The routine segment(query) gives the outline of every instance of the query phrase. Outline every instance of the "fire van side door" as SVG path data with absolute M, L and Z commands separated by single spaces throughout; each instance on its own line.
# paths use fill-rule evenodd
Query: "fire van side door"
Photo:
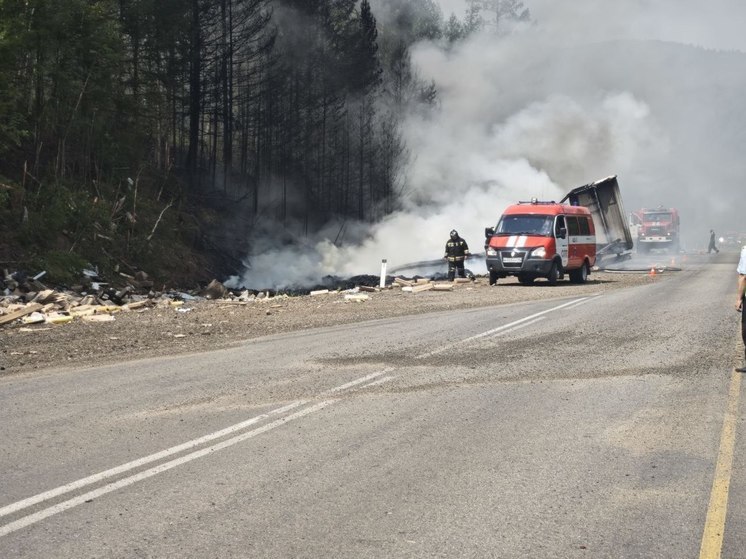
M 560 256 L 563 268 L 567 267 L 569 263 L 568 243 L 567 226 L 565 216 L 560 215 L 555 218 L 554 237 L 555 235 L 556 253 Z
M 568 269 L 574 269 L 579 268 L 582 261 L 582 256 L 580 253 L 580 241 L 579 237 L 580 233 L 579 228 L 578 217 L 574 216 L 566 216 L 568 249 L 568 263 L 563 265 Z

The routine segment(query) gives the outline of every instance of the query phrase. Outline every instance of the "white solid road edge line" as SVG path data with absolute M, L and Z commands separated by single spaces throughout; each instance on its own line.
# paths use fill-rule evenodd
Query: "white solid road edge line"
M 599 294 L 582 300 L 577 301 L 576 304 L 572 305 L 569 306 L 568 309 L 573 309 L 599 298 L 603 296 Z
M 246 428 L 273 415 L 284 413 L 307 403 L 309 400 L 299 400 L 232 426 L 147 456 L 22 500 L 0 508 L 0 517 L 6 516 L 53 498 L 98 482 L 233 433 Z M 334 402 L 331 399 L 271 423 L 208 448 L 195 452 L 129 477 L 23 518 L 0 528 L 0 537 L 43 519 L 78 505 L 97 496 L 102 495 L 215 451 L 237 443 L 262 433 L 293 419 L 305 416 Z M 563 308 L 580 305 L 600 296 L 578 299 L 534 314 L 438 349 L 415 357 L 420 359 L 435 355 L 452 347 L 491 335 L 518 329 L 536 323 L 549 313 Z M 389 381 L 393 376 L 375 380 L 393 370 L 393 366 L 365 376 L 328 390 L 323 394 L 334 394 L 373 380 L 364 387 L 371 386 Z
M 0 527 L 0 538 L 4 536 L 54 515 L 70 509 L 104 495 L 169 470 L 178 466 L 234 445 L 292 421 L 320 410 L 332 404 L 338 400 L 326 400 L 255 429 L 209 447 L 194 452 L 123 479 L 108 484 L 100 488 L 81 495 L 22 518 Z
M 300 400 L 292 403 L 215 432 L 164 450 L 67 484 L 8 505 L 0 509 L 0 517 L 9 515 L 34 505 L 77 489 L 93 484 L 136 468 L 192 448 L 248 427 L 273 415 L 284 413 L 308 402 L 307 401 Z
M 583 298 L 573 300 L 540 312 L 536 313 L 501 326 L 461 340 L 453 344 L 449 344 L 430 352 L 416 356 L 415 359 L 424 359 L 436 355 L 453 348 L 457 345 L 467 343 L 485 337 L 496 334 L 515 327 L 524 323 L 532 323 L 536 318 L 561 309 L 586 302 L 589 298 L 584 296 Z
M 363 388 L 367 388 L 384 384 L 387 382 L 394 380 L 396 377 L 390 376 L 386 376 L 369 383 L 362 386 L 360 387 Z
M 528 316 L 510 323 L 484 332 L 463 340 L 459 343 L 466 343 L 478 339 L 492 335 L 522 323 L 527 322 L 533 319 L 561 309 L 573 306 L 585 301 L 589 298 L 585 297 L 583 298 L 574 300 Z
M 0 518 L 14 513 L 45 501 L 123 473 L 128 471 L 173 455 L 222 437 L 234 433 L 270 417 L 270 416 L 285 413 L 309 402 L 307 400 L 300 400 L 215 432 L 147 456 L 81 479 L 33 496 L 0 508 Z M 377 378 L 394 369 L 389 368 L 366 376 L 328 390 L 325 394 L 333 394 Z
M 364 383 L 368 381 L 379 377 L 385 374 L 394 370 L 394 367 L 388 367 L 380 371 L 373 373 L 352 381 L 323 392 L 322 394 L 332 394 L 337 393 Z
M 544 320 L 547 316 L 540 316 L 528 321 L 509 325 L 500 328 L 498 332 L 491 331 L 490 334 L 496 337 L 509 333 L 511 333 Z M 464 344 L 474 340 L 484 338 L 486 333 L 483 333 L 460 341 L 450 345 L 416 357 L 417 359 L 421 359 L 439 354 L 458 345 Z

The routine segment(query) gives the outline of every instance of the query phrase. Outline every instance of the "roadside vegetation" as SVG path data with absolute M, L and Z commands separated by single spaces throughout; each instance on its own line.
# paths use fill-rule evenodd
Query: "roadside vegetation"
M 399 129 L 404 114 L 437 108 L 437 88 L 419 78 L 410 63 L 409 48 L 421 39 L 453 44 L 485 26 L 529 17 L 521 2 L 472 1 L 465 16 L 445 18 L 433 0 L 283 0 L 236 0 L 169 2 L 154 0 L 71 0 L 62 6 L 47 0 L 0 0 L 0 269 L 47 273 L 48 282 L 69 283 L 82 266 L 93 265 L 105 272 L 145 270 L 162 283 L 189 285 L 234 273 L 250 251 L 252 235 L 263 220 L 286 231 L 287 242 L 308 235 L 332 219 L 373 223 L 395 210 L 406 189 L 407 149 Z

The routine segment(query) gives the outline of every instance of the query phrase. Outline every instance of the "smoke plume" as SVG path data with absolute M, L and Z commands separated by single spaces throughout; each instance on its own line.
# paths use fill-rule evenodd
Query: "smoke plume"
M 693 0 L 661 2 L 592 0 L 559 3 L 548 0 L 524 1 L 532 15 L 532 23 L 498 36 L 491 28 L 452 46 L 427 41 L 414 46 L 411 56 L 420 76 L 436 84 L 440 101 L 434 114 L 411 113 L 401 126 L 411 156 L 401 211 L 368 228 L 348 226 L 344 245 L 334 244 L 340 227 L 332 226 L 302 249 L 285 250 L 269 247 L 253 257 L 251 268 L 234 282 L 252 286 L 312 283 L 325 275 L 377 274 L 383 257 L 393 266 L 409 262 L 441 258 L 449 230 L 456 228 L 474 252 L 482 252 L 485 226 L 494 226 L 505 206 L 521 199 L 559 199 L 570 189 L 610 175 L 618 175 L 625 210 L 662 205 L 680 209 L 684 249 L 706 247 L 708 231 L 743 230 L 741 208 L 734 203 L 742 195 L 746 164 L 741 153 L 746 127 L 746 39 L 737 24 L 746 7 L 731 0 L 715 0 L 704 10 Z M 461 17 L 466 4 L 458 0 L 440 1 L 446 18 L 454 11 Z

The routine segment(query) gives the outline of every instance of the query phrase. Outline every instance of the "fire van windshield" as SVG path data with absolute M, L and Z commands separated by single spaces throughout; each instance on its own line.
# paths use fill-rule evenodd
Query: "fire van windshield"
M 509 215 L 502 216 L 495 230 L 495 235 L 520 235 L 543 236 L 552 236 L 553 217 L 540 215 Z

